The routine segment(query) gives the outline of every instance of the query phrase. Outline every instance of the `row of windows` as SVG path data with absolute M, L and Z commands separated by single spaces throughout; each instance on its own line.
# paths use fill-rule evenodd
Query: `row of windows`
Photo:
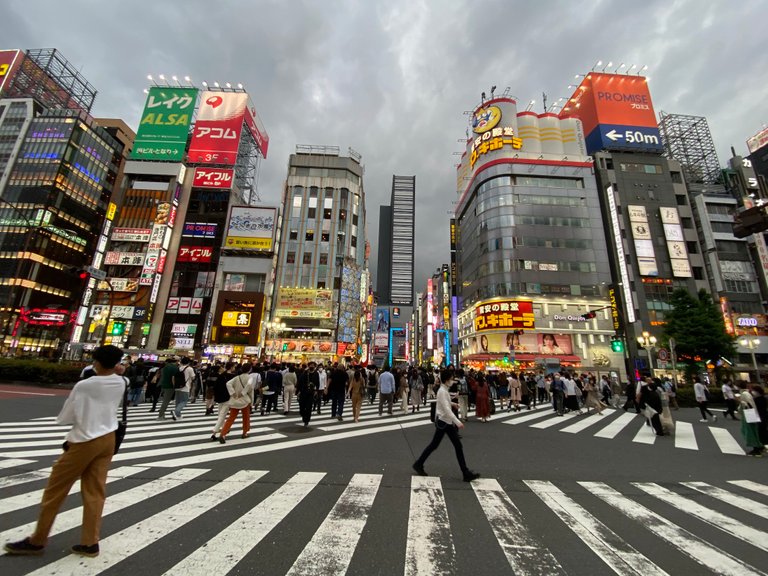
M 320 168 L 302 167 L 291 167 L 290 172 L 291 175 L 299 177 L 337 178 L 345 178 L 359 185 L 360 180 L 359 176 L 345 169 Z
M 479 186 L 477 192 L 478 196 L 482 195 L 486 192 L 494 188 L 500 187 L 523 186 L 538 188 L 579 189 L 584 188 L 584 181 L 580 178 L 557 178 L 537 176 L 500 176 L 488 180 Z
M 638 163 L 620 163 L 620 170 L 623 172 L 629 172 L 651 174 L 662 174 L 662 167 L 659 165 L 646 164 Z
M 580 272 L 585 273 L 596 272 L 596 263 L 592 262 L 574 261 L 542 262 L 530 260 L 521 260 L 506 259 L 502 260 L 491 261 L 480 265 L 477 270 L 476 276 L 482 277 L 489 274 L 528 271 L 551 272 Z
M 502 215 L 485 220 L 481 218 L 478 232 L 495 229 L 504 228 L 509 228 L 519 225 L 544 226 L 551 226 L 577 228 L 586 228 L 590 226 L 590 220 L 582 218 L 527 215 Z
M 600 290 L 598 286 L 594 285 L 572 285 L 529 283 L 501 282 L 482 287 L 464 299 L 470 301 L 502 296 L 535 295 L 562 295 L 585 296 L 600 296 Z

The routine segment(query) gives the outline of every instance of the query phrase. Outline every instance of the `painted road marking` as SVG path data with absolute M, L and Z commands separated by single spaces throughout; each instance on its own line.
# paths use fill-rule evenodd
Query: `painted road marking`
M 439 477 L 431 477 L 413 476 L 411 480 L 411 488 L 404 572 L 404 576 L 442 575 L 454 574 L 456 557 L 445 499 Z
M 609 416 L 613 414 L 613 410 L 609 409 L 604 409 L 603 414 L 592 414 L 584 417 L 577 422 L 560 430 L 560 432 L 573 433 L 577 433 L 582 431 L 588 427 L 593 425 L 600 421 L 605 419 L 605 416 Z
M 682 482 L 682 485 L 698 491 L 711 497 L 719 500 L 729 505 L 743 510 L 756 515 L 762 518 L 768 518 L 768 506 L 753 500 L 746 500 L 741 496 L 703 482 Z
M 550 415 L 550 418 L 546 421 L 537 423 L 530 426 L 532 428 L 540 429 L 544 429 L 552 427 L 562 423 L 562 422 L 575 417 L 579 414 L 575 412 L 565 413 L 562 417 L 554 415 Z
M 723 428 L 711 427 L 709 429 L 713 436 L 719 448 L 723 454 L 744 455 L 745 451 L 729 431 Z
M 674 443 L 676 448 L 692 450 L 699 450 L 694 431 L 693 425 L 690 423 L 679 421 L 675 423 L 675 428 Z
M 768 486 L 751 481 L 742 480 L 740 481 L 728 481 L 730 483 L 749 490 L 754 491 L 768 497 Z
M 638 443 L 647 444 L 651 445 L 655 443 L 657 437 L 652 427 L 653 426 L 646 425 L 645 420 L 643 418 L 643 425 L 642 425 L 633 439 L 633 442 Z
M 624 413 L 598 432 L 594 434 L 595 437 L 611 439 L 615 438 L 629 423 L 635 419 L 635 414 Z

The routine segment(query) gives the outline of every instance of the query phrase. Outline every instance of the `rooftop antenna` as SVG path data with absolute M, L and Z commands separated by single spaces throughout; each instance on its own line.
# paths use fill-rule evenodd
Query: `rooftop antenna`
M 547 113 L 547 97 L 546 93 L 542 92 L 543 105 L 544 113 Z
M 495 85 L 494 84 L 491 88 L 491 98 L 493 98 L 494 94 L 495 91 L 497 86 Z
M 481 94 L 481 104 L 484 104 L 486 98 L 486 94 L 487 93 L 483 92 Z

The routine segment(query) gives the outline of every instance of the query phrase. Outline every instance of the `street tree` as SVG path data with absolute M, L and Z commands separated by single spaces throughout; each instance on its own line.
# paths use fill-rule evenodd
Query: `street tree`
M 678 289 L 673 292 L 671 299 L 672 310 L 665 315 L 666 322 L 663 332 L 666 342 L 671 338 L 675 339 L 678 362 L 685 365 L 686 380 L 690 381 L 693 374 L 704 370 L 708 361 L 717 366 L 721 358 L 730 359 L 736 355 L 735 338 L 727 333 L 720 310 L 706 290 L 700 290 L 696 298 L 684 289 Z

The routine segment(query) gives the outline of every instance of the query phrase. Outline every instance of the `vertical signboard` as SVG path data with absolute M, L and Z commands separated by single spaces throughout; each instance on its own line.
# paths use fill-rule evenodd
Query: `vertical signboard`
M 188 158 L 191 163 L 204 164 L 216 164 L 235 165 L 248 98 L 247 93 L 204 92 L 195 124 L 193 137 L 190 146 Z
M 659 276 L 658 269 L 650 231 L 650 226 L 647 217 L 645 207 L 641 205 L 628 205 L 627 207 L 634 240 L 635 250 L 640 276 Z
M 634 75 L 609 74 L 590 72 L 576 89 L 561 113 L 561 118 L 578 118 L 582 121 L 588 154 L 605 149 L 627 150 L 656 152 L 662 149 L 661 138 L 646 78 Z
M 19 63 L 23 57 L 19 50 L 0 50 L 0 91 L 1 93 L 7 82 L 9 85 L 14 73 L 17 68 Z
M 196 102 L 197 88 L 151 87 L 149 92 L 131 155 L 132 160 L 165 160 L 177 162 L 183 159 L 189 129 Z
M 676 277 L 692 277 L 692 271 L 689 262 L 687 248 L 680 221 L 678 210 L 674 207 L 661 207 L 659 210 L 664 231 L 673 274 Z

